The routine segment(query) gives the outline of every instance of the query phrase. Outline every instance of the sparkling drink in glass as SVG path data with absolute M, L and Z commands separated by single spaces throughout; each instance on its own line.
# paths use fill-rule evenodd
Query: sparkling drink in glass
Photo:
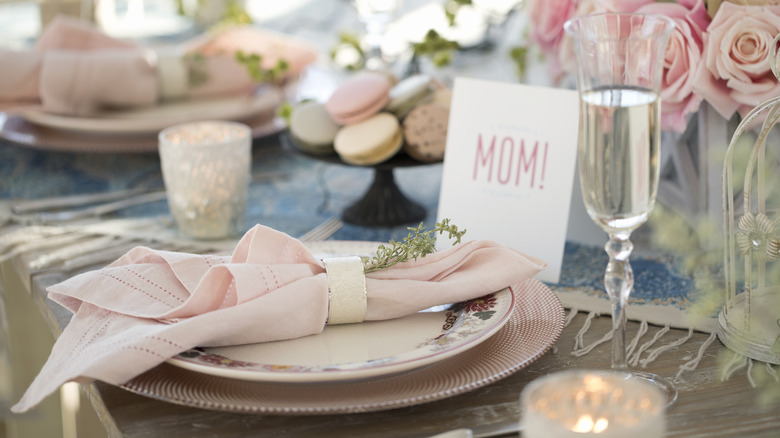
M 633 274 L 629 261 L 633 246 L 630 240 L 631 232 L 644 223 L 654 207 L 659 176 L 660 130 L 660 91 L 666 47 L 674 25 L 670 19 L 661 16 L 626 13 L 604 13 L 573 18 L 565 23 L 566 34 L 573 39 L 577 62 L 578 87 L 580 98 L 579 146 L 579 167 L 583 200 L 589 215 L 610 237 L 604 248 L 610 257 L 603 280 L 612 305 L 612 370 L 625 373 L 626 378 L 641 378 L 652 382 L 665 393 L 669 404 L 676 400 L 677 391 L 671 383 L 653 374 L 628 370 L 625 339 L 626 307 L 633 285 Z

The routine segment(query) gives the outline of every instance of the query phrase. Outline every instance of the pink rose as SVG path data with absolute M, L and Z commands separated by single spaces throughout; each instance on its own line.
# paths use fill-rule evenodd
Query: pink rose
M 683 132 L 687 125 L 687 115 L 698 111 L 703 98 L 694 92 L 695 76 L 702 58 L 703 44 L 703 34 L 710 21 L 708 14 L 702 0 L 682 0 L 678 3 L 654 3 L 642 7 L 636 12 L 662 15 L 672 19 L 675 24 L 665 55 L 664 69 L 661 92 L 662 106 L 662 117 L 661 121 L 662 129 Z
M 704 36 L 704 61 L 700 66 L 696 74 L 694 91 L 704 97 L 724 118 L 728 119 L 737 111 L 744 116 L 748 111 L 768 98 L 780 95 L 780 84 L 771 72 L 769 60 L 773 38 L 780 32 L 780 6 L 741 6 L 723 2 Z
M 563 24 L 572 16 L 578 0 L 533 0 L 528 3 L 528 8 L 529 20 L 532 25 L 531 36 L 534 41 L 546 55 L 557 53 L 559 43 L 563 37 L 564 33 Z
M 582 0 L 579 5 L 574 15 L 577 16 L 608 12 L 634 12 L 646 5 L 654 2 L 654 0 Z

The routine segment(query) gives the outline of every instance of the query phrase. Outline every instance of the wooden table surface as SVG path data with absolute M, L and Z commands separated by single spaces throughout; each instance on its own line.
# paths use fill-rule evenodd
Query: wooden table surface
M 580 358 L 571 354 L 576 339 L 588 316 L 580 312 L 567 325 L 552 350 L 526 368 L 494 384 L 443 400 L 395 410 L 347 415 L 307 416 L 280 416 L 228 413 L 180 406 L 134 394 L 120 388 L 100 382 L 85 386 L 92 404 L 109 436 L 134 438 L 183 436 L 192 437 L 333 437 L 356 436 L 385 437 L 425 437 L 447 430 L 466 427 L 474 430 L 475 436 L 518 436 L 518 422 L 520 415 L 519 395 L 528 382 L 552 372 L 570 369 L 607 369 L 610 361 L 610 345 L 607 341 Z M 646 370 L 674 380 L 679 392 L 678 400 L 666 413 L 668 437 L 711 437 L 780 436 L 780 384 L 771 379 L 757 388 L 752 387 L 746 375 L 748 368 L 742 368 L 723 381 L 723 360 L 731 353 L 718 341 L 711 342 L 696 370 L 683 372 L 676 378 L 680 365 L 696 356 L 709 334 L 695 333 L 686 343 L 662 353 Z M 56 336 L 68 321 L 70 314 L 44 297 L 44 287 L 64 279 L 60 273 L 33 277 L 31 298 Z M 612 325 L 609 316 L 596 316 L 582 339 L 586 345 L 601 338 Z M 671 329 L 658 342 L 671 342 L 687 335 L 686 331 Z M 764 364 L 755 364 L 750 371 L 756 381 L 767 375 Z M 640 324 L 629 322 L 628 339 L 638 330 Z M 765 404 L 766 391 L 772 391 L 775 400 Z M 654 334 L 652 329 L 640 339 L 644 342 Z M 23 271 L 23 264 L 17 261 L 15 272 Z

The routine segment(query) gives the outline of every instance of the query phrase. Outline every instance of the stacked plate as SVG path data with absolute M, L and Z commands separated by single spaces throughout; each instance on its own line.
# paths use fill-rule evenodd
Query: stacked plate
M 506 377 L 532 363 L 552 346 L 563 329 L 564 311 L 556 296 L 542 283 L 532 279 L 512 287 L 470 301 L 434 308 L 398 319 L 326 327 L 321 334 L 286 341 L 215 348 L 199 348 L 183 352 L 166 363 L 126 383 L 123 387 L 133 392 L 178 404 L 224 411 L 284 414 L 329 414 L 364 412 L 391 409 L 442 399 L 481 387 Z M 378 244 L 369 242 L 337 242 L 310 242 L 311 249 L 320 256 L 371 254 Z
M 214 119 L 239 121 L 250 126 L 254 138 L 278 133 L 285 128 L 285 122 L 276 116 L 277 109 L 283 100 L 284 90 L 277 87 L 261 87 L 254 95 L 166 102 L 153 107 L 131 110 L 106 111 L 89 117 L 82 117 L 54 114 L 37 107 L 20 109 L 18 114 L 0 112 L 0 138 L 23 145 L 46 149 L 76 152 L 156 152 L 158 146 L 157 133 L 166 127 L 185 122 Z

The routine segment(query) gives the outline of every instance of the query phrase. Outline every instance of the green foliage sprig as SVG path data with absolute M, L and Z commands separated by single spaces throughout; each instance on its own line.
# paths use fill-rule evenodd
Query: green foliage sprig
M 436 235 L 447 233 L 449 238 L 454 238 L 453 246 L 459 244 L 466 230 L 458 230 L 458 226 L 450 224 L 450 219 L 444 219 L 436 224 L 433 230 L 426 230 L 421 222 L 416 228 L 409 227 L 410 232 L 401 243 L 390 239 L 389 246 L 379 245 L 376 256 L 372 258 L 363 257 L 364 272 L 368 273 L 388 268 L 397 264 L 413 260 L 431 253 L 435 252 Z
M 191 53 L 183 55 L 182 60 L 187 70 L 187 79 L 189 88 L 194 88 L 205 84 L 209 79 L 209 75 L 207 71 L 206 59 L 201 53 Z
M 459 44 L 454 41 L 447 40 L 434 30 L 430 29 L 426 34 L 424 40 L 421 42 L 413 44 L 413 51 L 415 56 L 428 56 L 436 67 L 442 67 L 451 63 L 454 52 L 460 48 Z
M 460 7 L 470 5 L 472 4 L 472 0 L 446 0 L 444 7 L 445 15 L 447 19 L 450 26 L 454 26 L 457 13 Z
M 278 108 L 276 112 L 277 116 L 278 116 L 284 120 L 286 125 L 289 126 L 290 124 L 290 119 L 294 108 L 292 104 L 288 102 L 283 102 Z
M 252 79 L 259 83 L 271 82 L 280 78 L 283 73 L 290 69 L 290 65 L 285 59 L 279 59 L 272 69 L 263 69 L 261 65 L 262 57 L 261 55 L 255 53 L 247 54 L 240 50 L 238 50 L 235 55 L 236 61 L 246 67 L 249 74 Z
M 344 51 L 348 51 L 356 58 L 350 63 L 344 66 L 348 71 L 355 71 L 361 69 L 365 61 L 365 54 L 361 46 L 360 37 L 354 33 L 344 32 L 339 33 L 339 40 L 337 44 L 330 52 L 331 59 L 334 61 L 338 61 L 339 55 Z
M 528 48 L 523 46 L 516 46 L 511 48 L 509 54 L 510 58 L 514 61 L 516 69 L 516 74 L 521 80 L 525 78 L 526 73 L 527 69 L 527 64 Z
M 225 9 L 218 25 L 227 26 L 247 25 L 252 23 L 253 21 L 251 17 L 244 7 L 242 3 L 236 0 L 229 0 L 225 6 Z

